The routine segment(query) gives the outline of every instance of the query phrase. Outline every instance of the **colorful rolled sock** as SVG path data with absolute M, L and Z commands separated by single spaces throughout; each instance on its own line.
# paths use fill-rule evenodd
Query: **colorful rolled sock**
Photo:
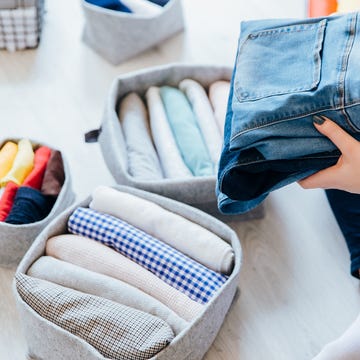
M 68 221 L 68 231 L 74 234 L 84 236 L 97 241 L 112 248 L 130 259 L 154 274 L 166 283 L 185 294 L 191 299 L 202 304 L 207 303 L 226 281 L 227 277 L 211 270 L 200 264 L 168 245 L 116 217 L 101 213 L 91 209 L 79 207 L 73 212 Z
M 60 192 L 62 188 L 63 184 L 65 180 L 65 176 L 64 165 L 62 157 L 61 152 L 57 150 L 52 150 L 50 157 L 48 161 L 44 175 L 42 184 L 41 189 L 42 194 L 45 195 L 57 196 Z
M 21 185 L 27 176 L 29 175 L 33 168 L 34 164 L 34 153 L 31 142 L 26 139 L 21 139 L 18 144 L 18 151 L 14 160 L 12 167 L 8 173 L 1 180 L 1 186 L 5 186 L 9 181 L 12 181 L 19 185 Z
M 0 153 L 0 179 L 4 177 L 10 170 L 11 169 L 17 153 L 18 149 L 18 145 L 13 142 L 9 141 L 5 143 L 5 145 L 1 148 Z
M 193 174 L 196 176 L 210 176 L 214 175 L 214 166 L 212 162 L 200 130 L 197 124 L 196 118 L 186 97 L 183 92 L 175 88 L 167 86 L 160 87 L 160 94 L 166 111 L 167 117 L 179 150 L 185 163 Z
M 2 195 L 0 201 L 0 220 L 1 222 L 5 221 L 9 214 L 13 206 L 15 197 L 19 187 L 18 185 L 11 181 L 9 182 L 8 182 Z
M 45 218 L 50 212 L 56 200 L 56 197 L 43 195 L 39 190 L 33 189 L 29 187 L 21 186 L 18 190 L 15 197 L 13 205 L 10 212 L 5 221 L 7 223 L 19 225 L 33 223 L 41 220 Z
M 35 151 L 34 160 L 34 166 L 31 172 L 24 181 L 23 186 L 27 186 L 35 189 L 40 190 L 42 185 L 44 175 L 47 165 L 49 159 L 51 154 L 51 149 L 45 146 L 41 146 Z

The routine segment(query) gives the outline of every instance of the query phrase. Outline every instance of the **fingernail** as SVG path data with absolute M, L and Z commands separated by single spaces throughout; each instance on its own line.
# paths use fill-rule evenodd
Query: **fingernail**
M 315 115 L 314 117 L 313 115 L 313 120 L 316 124 L 321 125 L 325 122 L 326 119 L 322 116 L 319 116 Z

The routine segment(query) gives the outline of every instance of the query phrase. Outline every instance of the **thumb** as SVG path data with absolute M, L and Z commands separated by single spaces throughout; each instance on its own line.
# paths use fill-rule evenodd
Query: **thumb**
M 332 188 L 339 188 L 339 178 L 341 178 L 341 175 L 339 175 L 339 167 L 336 165 L 330 167 L 320 171 L 302 180 L 297 182 L 305 189 L 321 188 L 325 189 Z

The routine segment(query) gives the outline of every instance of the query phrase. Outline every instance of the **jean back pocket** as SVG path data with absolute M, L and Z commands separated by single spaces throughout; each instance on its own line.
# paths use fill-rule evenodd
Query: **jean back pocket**
M 327 19 L 314 23 L 296 24 L 268 29 L 248 34 L 245 40 L 240 45 L 236 66 L 235 85 L 236 96 L 239 102 L 253 101 L 270 96 L 287 94 L 312 90 L 316 88 L 320 80 L 321 66 L 321 53 Z

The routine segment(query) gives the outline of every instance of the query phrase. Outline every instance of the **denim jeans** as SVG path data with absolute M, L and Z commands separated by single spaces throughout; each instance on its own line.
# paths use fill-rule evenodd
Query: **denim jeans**
M 323 115 L 329 117 L 356 138 L 360 140 L 360 18 L 356 12 L 348 14 L 319 18 L 292 20 L 280 19 L 249 21 L 241 23 L 241 30 L 235 66 L 232 79 L 225 125 L 224 143 L 219 165 L 217 186 L 218 204 L 220 211 L 226 214 L 243 213 L 257 206 L 270 192 L 314 173 L 336 163 L 340 153 L 332 143 L 313 127 L 313 115 Z

